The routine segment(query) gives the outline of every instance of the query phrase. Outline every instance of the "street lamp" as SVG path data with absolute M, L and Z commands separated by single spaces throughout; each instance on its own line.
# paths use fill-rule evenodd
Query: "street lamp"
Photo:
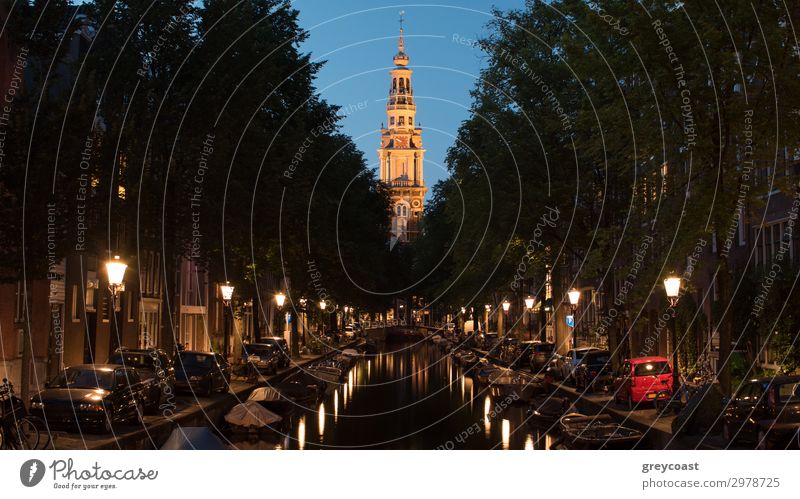
M 679 299 L 681 286 L 682 282 L 681 278 L 672 273 L 664 279 L 665 292 L 670 303 L 670 341 L 672 348 L 672 363 L 673 367 L 672 384 L 672 392 L 673 396 L 679 392 L 679 378 L 678 355 L 676 325 L 676 313 L 675 308 Z
M 529 340 L 532 340 L 532 312 L 535 301 L 533 297 L 529 296 L 524 300 L 526 309 L 528 313 L 528 324 Z
M 572 339 L 573 349 L 577 349 L 577 324 L 576 317 L 577 306 L 580 301 L 581 293 L 577 288 L 573 288 L 568 292 L 568 296 L 571 307 L 571 311 L 573 318 L 572 335 Z
M 278 322 L 279 334 L 276 334 L 276 336 L 283 336 L 283 328 L 285 319 L 282 313 L 283 307 L 287 296 L 280 291 L 274 295 L 274 297 L 277 307 L 278 313 L 276 314 Z
M 485 309 L 485 315 L 484 313 L 485 319 L 484 323 L 485 325 L 485 332 L 488 333 L 489 331 L 489 315 L 491 310 L 491 306 L 490 304 L 486 304 L 484 305 Z
M 114 323 L 113 332 L 109 343 L 111 354 L 120 346 L 121 338 L 120 327 L 121 329 L 121 322 L 117 312 L 117 301 L 119 297 L 119 293 L 124 290 L 124 275 L 127 268 L 127 264 L 120 260 L 120 256 L 116 255 L 110 260 L 105 263 L 112 303 L 111 301 L 111 310 L 114 316 Z
M 509 301 L 505 299 L 502 303 L 503 315 L 503 330 L 502 335 L 505 336 L 506 332 L 508 329 L 508 313 L 511 305 Z
M 223 302 L 223 317 L 224 321 L 223 328 L 224 329 L 223 334 L 224 335 L 223 342 L 223 355 L 226 360 L 228 356 L 230 336 L 230 313 L 231 315 L 230 307 L 235 287 L 231 285 L 229 281 L 224 284 L 220 285 L 220 291 Z

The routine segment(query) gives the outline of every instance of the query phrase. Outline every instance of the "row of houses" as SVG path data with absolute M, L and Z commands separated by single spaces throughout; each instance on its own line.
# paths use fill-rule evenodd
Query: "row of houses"
M 5 281 L 0 283 L 0 378 L 7 378 L 14 384 L 40 388 L 46 380 L 63 367 L 82 363 L 104 363 L 117 347 L 158 347 L 172 353 L 178 343 L 190 349 L 222 351 L 225 307 L 221 296 L 220 285 L 201 264 L 189 257 L 179 256 L 172 261 L 165 260 L 157 242 L 134 252 L 123 248 L 134 248 L 136 238 L 124 226 L 109 227 L 109 234 L 115 233 L 115 248 L 89 246 L 70 250 L 65 258 L 48 257 L 47 276 L 36 276 L 20 261 L 23 277 L 15 281 L 7 276 L 17 274 L 16 269 L 3 273 Z M 260 297 L 234 298 L 230 344 L 234 346 L 244 338 L 252 338 L 256 329 L 267 335 L 275 334 L 277 310 L 272 299 L 272 290 L 283 289 L 279 279 L 268 276 L 258 284 L 269 293 Z M 68 90 L 75 77 L 73 62 L 79 61 L 91 43 L 94 31 L 90 21 L 75 6 L 70 16 L 74 30 L 68 34 L 62 61 L 54 67 L 57 83 L 52 91 L 58 92 L 60 86 Z M 35 61 L 19 64 L 20 57 L 27 55 L 25 49 L 15 46 L 7 30 L 0 35 L 0 92 L 4 95 L 36 91 L 32 78 L 26 75 L 13 79 L 15 67 L 28 73 Z M 105 264 L 116 252 L 128 266 L 124 278 L 124 287 L 113 300 Z M 14 245 L 22 242 L 19 235 L 6 234 L 2 237 Z M 47 243 L 55 245 L 55 231 L 49 231 Z M 0 18 L 5 26 L 7 12 L 0 11 Z M 45 205 L 35 209 L 48 210 Z

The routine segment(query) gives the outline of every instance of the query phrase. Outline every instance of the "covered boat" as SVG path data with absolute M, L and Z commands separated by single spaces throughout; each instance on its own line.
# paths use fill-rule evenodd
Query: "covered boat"
M 358 357 L 363 355 L 363 353 L 359 352 L 355 349 L 351 348 L 346 348 L 348 349 L 344 349 L 341 353 L 346 356 L 351 357 Z
M 491 393 L 493 396 L 508 397 L 525 401 L 529 401 L 535 395 L 541 391 L 541 382 L 538 378 L 526 373 L 509 369 L 498 369 L 488 375 L 488 382 L 491 386 Z
M 250 401 L 255 401 L 267 409 L 283 417 L 285 417 L 293 411 L 295 404 L 292 400 L 284 396 L 276 389 L 270 386 L 265 387 L 259 387 L 253 390 L 247 400 Z
M 578 413 L 570 413 L 560 418 L 559 423 L 564 443 L 570 448 L 589 449 L 600 449 L 629 448 L 636 444 L 643 436 L 642 432 L 635 429 L 625 427 L 614 421 L 611 416 L 604 414 L 590 416 Z
M 533 395 L 535 396 L 531 399 L 529 408 L 527 412 L 528 417 L 527 421 L 532 424 L 554 425 L 558 422 L 560 418 L 570 411 L 572 405 L 568 398 L 545 394 Z
M 343 370 L 337 367 L 331 365 L 317 364 L 308 367 L 306 370 L 309 375 L 322 380 L 330 384 L 339 384 L 343 378 Z
M 281 422 L 283 418 L 264 407 L 256 401 L 249 400 L 237 405 L 224 416 L 225 421 L 234 426 L 248 429 L 253 428 L 258 429 Z

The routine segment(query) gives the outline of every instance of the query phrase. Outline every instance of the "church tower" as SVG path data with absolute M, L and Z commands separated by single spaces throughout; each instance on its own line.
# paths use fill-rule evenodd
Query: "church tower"
M 388 128 L 381 128 L 381 146 L 378 150 L 380 165 L 380 179 L 390 190 L 393 213 L 391 227 L 391 243 L 412 241 L 418 234 L 418 228 L 423 212 L 425 194 L 427 190 L 424 184 L 423 171 L 423 160 L 425 151 L 422 147 L 422 129 L 416 126 L 416 106 L 414 100 L 412 83 L 412 71 L 408 67 L 409 58 L 405 51 L 401 16 L 397 55 L 393 57 L 394 67 L 390 72 L 390 90 L 386 108 Z

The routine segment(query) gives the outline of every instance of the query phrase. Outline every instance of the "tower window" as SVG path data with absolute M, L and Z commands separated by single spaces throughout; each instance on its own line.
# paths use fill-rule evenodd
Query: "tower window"
M 405 118 L 402 116 L 399 117 L 398 125 L 400 126 L 404 126 L 405 124 Z
M 392 117 L 390 117 L 390 125 L 394 125 L 395 123 L 395 119 L 392 115 Z
M 413 126 L 413 119 L 410 115 L 408 118 L 408 124 L 409 126 Z

